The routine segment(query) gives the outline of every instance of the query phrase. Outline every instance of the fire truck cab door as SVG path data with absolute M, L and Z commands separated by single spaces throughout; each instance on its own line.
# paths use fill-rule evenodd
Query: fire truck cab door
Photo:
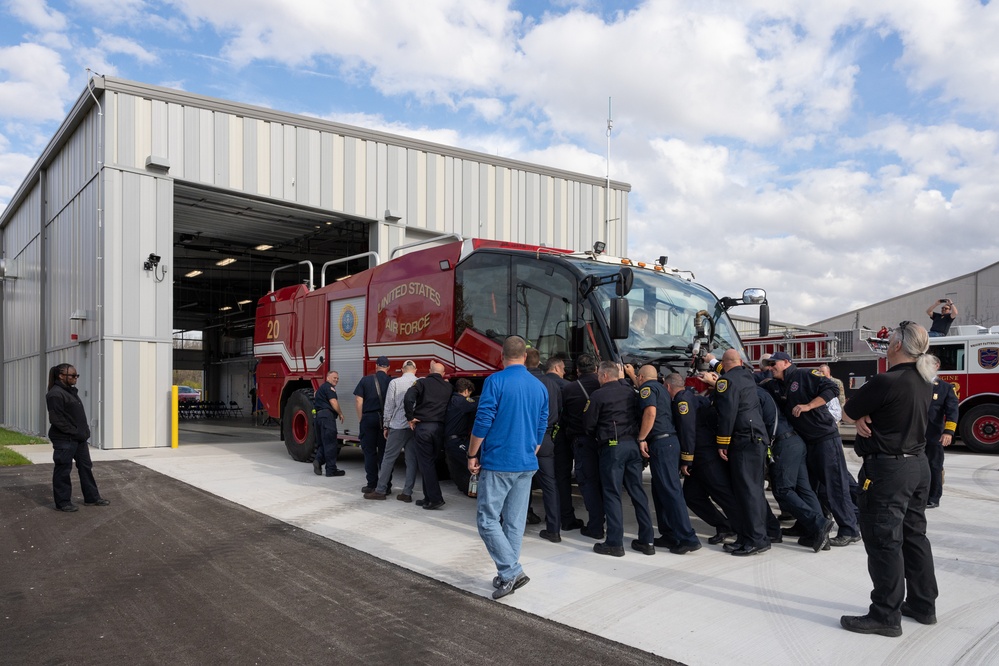
M 329 316 L 328 369 L 339 373 L 339 379 L 337 390 L 338 399 L 345 419 L 338 427 L 340 438 L 350 441 L 357 441 L 359 434 L 359 422 L 356 412 L 353 391 L 364 374 L 366 315 L 366 297 L 361 296 L 329 302 Z

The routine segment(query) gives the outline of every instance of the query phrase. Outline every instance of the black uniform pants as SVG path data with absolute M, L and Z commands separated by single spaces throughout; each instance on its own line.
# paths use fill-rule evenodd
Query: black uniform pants
M 373 489 L 377 487 L 379 472 L 385 449 L 385 441 L 382 420 L 380 412 L 364 412 L 359 425 L 359 439 L 364 458 L 364 466 L 367 486 Z
M 638 540 L 645 544 L 653 544 L 654 534 L 647 498 L 642 481 L 643 463 L 638 443 L 633 437 L 619 438 L 617 445 L 602 445 L 599 450 L 599 465 L 603 496 L 603 505 L 607 522 L 606 546 L 623 547 L 623 521 L 622 488 L 627 492 L 633 505 L 638 525 Z
M 56 507 L 60 508 L 71 503 L 72 495 L 72 487 L 71 472 L 75 461 L 82 491 L 85 502 L 95 502 L 101 498 L 92 470 L 93 465 L 89 451 L 89 444 L 85 441 L 52 439 L 54 465 L 53 474 L 53 494 Z
M 866 458 L 859 475 L 860 487 L 858 498 L 860 513 L 860 528 L 868 558 L 868 569 L 873 585 L 871 596 L 870 615 L 880 621 L 897 627 L 900 623 L 900 605 L 905 600 L 918 614 L 934 614 L 938 592 L 930 543 L 926 535 L 925 507 L 928 495 L 929 469 L 925 454 L 899 458 L 888 457 Z
M 678 437 L 674 434 L 659 438 L 650 438 L 647 443 L 650 459 L 651 487 L 658 528 L 661 535 L 667 539 L 682 545 L 699 544 L 699 540 L 690 522 L 688 508 L 684 500 L 679 474 L 680 448 Z
M 733 492 L 738 502 L 737 515 L 728 516 L 733 520 L 733 526 L 739 535 L 738 542 L 748 547 L 761 547 L 770 543 L 767 534 L 767 517 L 768 505 L 764 492 L 765 449 L 762 441 L 747 436 L 734 435 L 728 450 L 729 462 Z
M 837 536 L 856 536 L 860 534 L 858 523 L 857 507 L 853 501 L 851 489 L 856 486 L 846 466 L 841 437 L 837 434 L 818 440 L 806 441 L 806 460 L 811 486 L 815 490 L 821 505 L 831 513 L 839 527 Z
M 540 486 L 542 493 L 542 500 L 545 514 L 546 530 L 550 533 L 559 535 L 561 527 L 561 514 L 555 472 L 555 456 L 549 456 L 537 455 L 539 470 L 532 479 Z
M 825 526 L 826 519 L 819 502 L 809 483 L 807 468 L 805 463 L 806 445 L 797 434 L 776 441 L 772 446 L 775 461 L 772 466 L 771 473 L 773 494 L 779 505 L 793 515 L 805 530 L 813 535 Z
M 690 475 L 684 479 L 683 494 L 687 507 L 696 515 L 719 532 L 733 532 L 734 528 L 730 519 L 738 510 L 738 503 L 732 492 L 730 475 L 728 466 L 719 456 L 716 447 L 698 448 L 694 463 L 690 466 Z M 721 511 L 715 506 L 714 501 L 721 507 Z
M 462 493 L 467 495 L 471 473 L 468 470 L 467 450 L 470 439 L 466 436 L 447 436 L 444 446 L 447 465 L 451 478 Z
M 436 461 L 444 426 L 439 422 L 418 422 L 414 430 L 414 442 L 416 450 L 418 466 L 422 479 L 422 488 L 424 495 L 424 501 L 433 504 L 443 502 L 443 498 L 436 469 Z
M 939 505 L 942 496 L 944 459 L 944 449 L 938 437 L 934 439 L 927 439 L 925 449 L 925 453 L 928 461 L 930 472 L 929 492 L 928 501 Z
M 572 500 L 572 490 L 571 486 L 572 480 L 573 458 L 572 442 L 565 436 L 556 436 L 554 440 L 554 471 L 559 503 L 560 515 L 560 521 L 562 525 L 569 525 L 576 520 Z
M 322 410 L 316 417 L 313 422 L 315 430 L 316 446 L 315 462 L 321 466 L 325 466 L 325 472 L 327 476 L 332 476 L 337 469 L 337 461 L 339 450 L 338 430 L 335 417 L 329 410 Z
M 586 529 L 593 533 L 603 533 L 605 516 L 600 469 L 600 461 L 597 442 L 586 435 L 575 437 L 573 446 L 576 468 L 576 478 L 588 515 Z

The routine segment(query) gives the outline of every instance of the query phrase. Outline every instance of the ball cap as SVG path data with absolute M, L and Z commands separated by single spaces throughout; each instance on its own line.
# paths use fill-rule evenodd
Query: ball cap
M 769 361 L 774 362 L 779 360 L 783 360 L 789 362 L 793 362 L 791 357 L 787 353 L 782 351 L 778 351 L 770 356 Z
M 390 363 L 389 359 L 385 356 L 379 356 L 376 360 L 376 366 L 381 367 L 389 367 Z

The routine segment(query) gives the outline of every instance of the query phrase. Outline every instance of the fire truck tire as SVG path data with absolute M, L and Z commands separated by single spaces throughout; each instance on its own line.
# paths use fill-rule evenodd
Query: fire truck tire
M 979 453 L 999 453 L 999 405 L 989 404 L 983 404 L 973 408 L 962 418 L 960 429 L 961 438 L 969 450 Z
M 283 411 L 282 426 L 286 448 L 293 459 L 302 462 L 309 462 L 313 460 L 315 455 L 315 431 L 313 427 L 314 391 L 310 389 L 300 389 L 291 394 Z

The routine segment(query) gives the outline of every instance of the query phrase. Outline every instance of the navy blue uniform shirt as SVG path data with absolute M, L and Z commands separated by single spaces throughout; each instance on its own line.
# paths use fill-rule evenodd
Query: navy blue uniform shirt
M 473 398 L 464 396 L 458 392 L 454 392 L 450 399 L 446 413 L 444 435 L 449 438 L 453 436 L 465 439 L 469 438 L 477 407 L 477 403 Z
M 332 416 L 334 419 L 340 415 L 335 413 L 330 403 L 330 399 L 338 399 L 337 394 L 332 384 L 328 382 L 324 382 L 317 391 L 314 396 L 314 406 L 316 413 L 316 417 L 321 417 Z
M 362 414 L 380 414 L 383 410 L 384 404 L 384 399 L 387 393 L 389 381 L 392 379 L 383 371 L 378 370 L 375 374 L 366 376 L 361 379 L 355 388 L 353 395 L 361 397 L 363 401 L 362 408 Z M 380 397 L 376 386 L 376 381 L 380 386 Z
M 646 408 L 653 406 L 656 410 L 656 417 L 651 430 L 647 435 L 646 439 L 650 441 L 664 435 L 675 434 L 676 430 L 672 418 L 671 400 L 667 390 L 656 380 L 650 380 L 639 386 L 638 399 L 639 409 L 638 413 L 639 427 Z
M 929 409 L 926 437 L 927 442 L 938 443 L 944 433 L 955 435 L 959 411 L 959 403 L 951 384 L 937 378 L 933 383 L 933 394 Z
M 794 406 L 805 404 L 819 396 L 828 401 L 839 395 L 839 386 L 816 369 L 808 370 L 798 368 L 793 364 L 784 370 L 783 381 L 775 378 L 770 381 L 775 383 L 778 390 L 768 389 L 784 413 L 792 428 L 806 441 L 819 441 L 839 434 L 838 425 L 825 405 L 813 410 L 803 412 L 796 418 L 792 412 Z

